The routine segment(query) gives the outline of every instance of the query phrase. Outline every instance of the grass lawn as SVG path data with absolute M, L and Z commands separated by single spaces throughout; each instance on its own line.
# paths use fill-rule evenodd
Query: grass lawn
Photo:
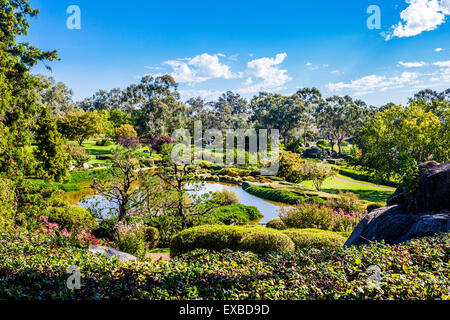
M 362 181 L 355 180 L 345 176 L 337 175 L 337 177 L 343 178 L 351 181 L 342 181 L 335 178 L 330 178 L 324 181 L 322 188 L 324 193 L 325 192 L 334 194 L 338 194 L 340 190 L 344 191 L 349 191 L 357 194 L 360 199 L 372 202 L 386 202 L 387 198 L 396 190 L 390 187 L 382 186 L 383 187 L 389 188 L 389 190 L 377 188 L 377 185 L 371 184 L 366 182 L 362 182 L 368 185 L 364 185 L 357 183 Z M 313 189 L 313 185 L 312 181 L 303 181 L 302 184 Z

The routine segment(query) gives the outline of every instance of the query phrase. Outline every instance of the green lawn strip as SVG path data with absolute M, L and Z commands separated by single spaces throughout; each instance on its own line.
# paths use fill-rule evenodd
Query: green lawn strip
M 371 202 L 385 202 L 390 195 L 396 190 L 394 189 L 386 190 L 378 188 L 374 185 L 366 184 L 362 185 L 354 182 L 361 182 L 359 181 L 338 175 L 339 176 L 348 180 L 353 180 L 351 181 L 343 181 L 332 178 L 325 180 L 322 186 L 322 191 L 333 194 L 338 194 L 340 190 L 346 192 L 344 191 L 349 191 L 354 193 L 358 195 L 359 199 L 364 200 Z M 302 184 L 311 188 L 313 188 L 313 184 L 312 181 L 303 181 Z

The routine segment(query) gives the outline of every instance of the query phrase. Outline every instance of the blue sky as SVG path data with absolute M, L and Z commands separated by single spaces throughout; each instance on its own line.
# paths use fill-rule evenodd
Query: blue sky
M 74 100 L 80 100 L 90 96 L 99 89 L 123 88 L 138 81 L 144 74 L 171 73 L 179 83 L 179 90 L 184 100 L 199 95 L 211 100 L 229 89 L 249 98 L 261 90 L 289 94 L 301 87 L 318 87 L 324 96 L 349 94 L 377 106 L 390 102 L 403 103 L 418 90 L 430 88 L 440 91 L 450 87 L 450 26 L 447 22 L 450 12 L 450 0 L 414 0 L 386 1 L 368 0 L 340 1 L 273 1 L 257 0 L 235 1 L 197 0 L 175 1 L 131 0 L 127 1 L 85 0 L 31 0 L 32 5 L 41 11 L 37 20 L 33 18 L 26 41 L 44 49 L 57 49 L 62 60 L 51 64 L 53 72 L 47 72 L 42 64 L 34 69 L 34 73 L 44 73 L 66 83 L 74 92 Z M 65 12 L 70 5 L 78 5 L 81 13 L 81 30 L 67 29 L 66 22 L 70 15 Z M 370 15 L 366 11 L 371 4 L 380 7 L 381 29 L 368 29 L 366 22 Z

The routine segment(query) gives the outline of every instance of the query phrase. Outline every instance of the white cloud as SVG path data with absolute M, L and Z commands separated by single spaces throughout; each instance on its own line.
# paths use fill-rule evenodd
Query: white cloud
M 440 52 L 444 49 L 442 48 L 437 48 L 433 50 L 436 52 Z
M 339 92 L 348 90 L 352 92 L 356 95 L 362 95 L 373 92 L 380 91 L 382 92 L 394 88 L 400 88 L 407 84 L 412 84 L 416 82 L 415 80 L 418 76 L 418 74 L 414 72 L 403 72 L 400 76 L 390 77 L 374 75 L 370 75 L 359 79 L 350 81 L 350 83 L 339 82 L 337 83 L 331 83 L 327 85 L 328 90 L 332 92 Z
M 450 60 L 446 61 L 440 61 L 433 63 L 433 65 L 441 67 L 450 67 Z
M 313 65 L 312 64 L 311 62 L 308 62 L 304 65 L 309 66 Z
M 286 52 L 275 55 L 275 58 L 270 58 L 266 57 L 258 59 L 253 60 L 248 62 L 246 72 L 243 74 L 252 80 L 247 79 L 248 84 L 253 82 L 253 79 L 260 79 L 263 80 L 253 86 L 248 88 L 243 88 L 243 90 L 254 90 L 251 92 L 256 92 L 263 89 L 269 89 L 278 88 L 284 85 L 288 81 L 292 79 L 287 75 L 287 70 L 279 68 L 279 65 L 284 61 L 287 56 Z
M 392 39 L 394 37 L 408 37 L 415 36 L 425 31 L 430 31 L 435 29 L 441 24 L 445 23 L 446 15 L 450 15 L 450 0 L 405 0 L 410 5 L 400 13 L 401 21 L 396 25 L 392 26 L 392 31 L 385 34 L 386 40 Z
M 423 62 L 405 62 L 399 61 L 399 65 L 403 66 L 404 67 L 410 68 L 415 67 L 423 67 L 428 65 L 428 63 L 421 61 Z
M 173 71 L 171 75 L 174 77 L 177 82 L 181 82 L 196 83 L 218 78 L 231 79 L 236 77 L 236 75 L 232 73 L 229 66 L 219 62 L 219 56 L 223 57 L 223 54 L 210 55 L 206 53 L 191 58 L 187 58 L 167 61 L 163 63 L 172 67 Z

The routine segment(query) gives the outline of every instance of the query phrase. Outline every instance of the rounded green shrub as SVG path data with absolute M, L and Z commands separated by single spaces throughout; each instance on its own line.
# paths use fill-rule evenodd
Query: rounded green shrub
M 148 249 L 151 249 L 156 248 L 157 244 L 158 246 L 159 238 L 159 232 L 157 228 L 151 227 L 146 227 L 145 230 L 145 240 L 148 246 Z
M 197 249 L 220 250 L 226 249 L 248 251 L 252 251 L 256 253 L 263 253 L 271 251 L 293 251 L 294 245 L 290 239 L 282 234 L 278 231 L 255 226 L 230 226 L 210 225 L 196 227 L 182 231 L 173 237 L 170 245 L 171 255 L 174 256 Z
M 241 204 L 232 204 L 234 205 L 229 205 L 216 208 L 212 213 L 212 216 L 221 222 L 228 225 L 234 223 L 239 222 L 243 223 L 255 221 L 261 219 L 263 216 L 257 208 L 253 206 L 248 206 Z
M 68 207 L 52 207 L 47 210 L 44 215 L 47 216 L 49 221 L 52 222 L 57 223 L 60 227 L 62 229 L 66 228 L 69 232 L 76 231 L 82 231 L 80 230 L 90 231 L 98 228 L 98 223 L 96 218 L 85 208 L 78 206 L 70 206 Z
M 287 227 L 284 223 L 280 218 L 276 218 L 267 222 L 266 227 L 269 228 L 280 230 L 288 229 L 287 228 Z
M 326 247 L 336 247 L 343 246 L 347 238 L 341 234 L 330 231 L 325 230 L 313 229 L 288 229 L 281 232 L 288 236 L 292 241 L 295 245 L 296 250 L 306 247 L 312 247 L 320 249 Z
M 288 236 L 277 231 L 266 229 L 256 228 L 243 236 L 240 242 L 239 249 L 243 251 L 250 251 L 259 254 L 263 254 L 269 252 L 291 252 L 295 250 L 295 246 L 293 242 Z

